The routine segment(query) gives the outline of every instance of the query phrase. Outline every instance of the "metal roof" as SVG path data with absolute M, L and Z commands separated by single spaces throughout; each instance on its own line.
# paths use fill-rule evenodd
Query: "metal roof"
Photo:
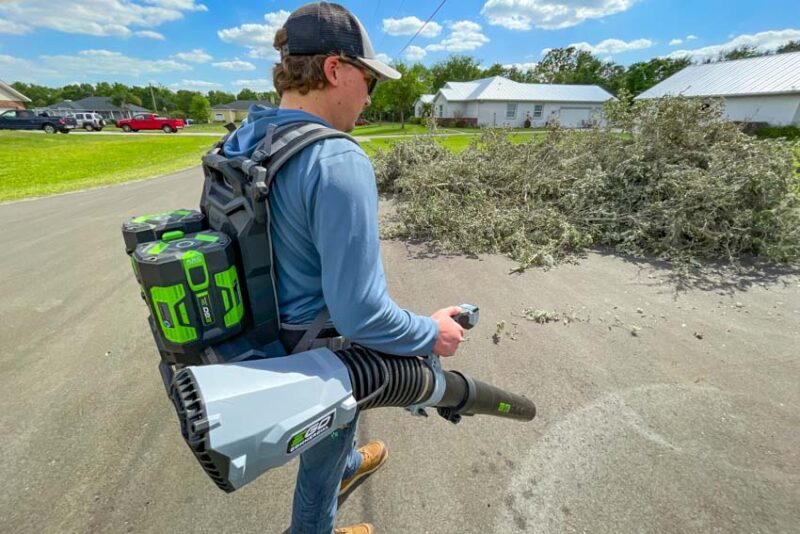
M 800 52 L 796 52 L 706 64 L 689 66 L 639 95 L 637 99 L 656 98 L 667 95 L 678 95 L 694 97 L 800 93 Z
M 467 82 L 448 82 L 438 91 L 449 101 L 545 101 L 568 102 L 604 102 L 615 97 L 597 85 L 536 84 L 521 83 L 499 76 Z
M 77 111 L 112 112 L 128 111 L 137 113 L 142 112 L 151 112 L 146 108 L 132 104 L 126 104 L 124 108 L 114 105 L 111 100 L 111 97 L 91 96 L 76 101 L 66 100 L 45 107 L 44 109 L 59 110 L 67 109 Z
M 435 95 L 436 94 L 423 94 L 417 99 L 420 101 L 424 104 L 429 104 L 433 102 Z

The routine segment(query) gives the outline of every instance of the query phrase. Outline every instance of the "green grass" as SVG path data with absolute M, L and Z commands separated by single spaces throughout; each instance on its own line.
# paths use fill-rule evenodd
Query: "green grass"
M 425 126 L 406 123 L 405 128 L 401 128 L 400 123 L 377 123 L 364 126 L 358 126 L 350 133 L 354 136 L 392 135 L 416 135 L 428 133 Z
M 157 136 L 49 135 L 34 133 L 0 131 L 0 201 L 5 201 L 77 190 L 165 174 L 199 164 L 200 157 L 213 143 L 213 138 L 172 135 Z

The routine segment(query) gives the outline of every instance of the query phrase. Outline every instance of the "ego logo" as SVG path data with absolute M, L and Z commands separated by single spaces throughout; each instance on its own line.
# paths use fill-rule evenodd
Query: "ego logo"
M 331 428 L 335 417 L 335 411 L 327 414 L 321 418 L 313 422 L 308 426 L 297 433 L 290 439 L 287 448 L 287 453 L 290 454 L 300 448 L 314 440 L 316 438 L 321 436 L 327 430 Z

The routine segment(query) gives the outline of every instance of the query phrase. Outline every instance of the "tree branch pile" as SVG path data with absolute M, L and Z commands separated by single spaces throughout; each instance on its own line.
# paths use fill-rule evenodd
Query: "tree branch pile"
M 558 128 L 521 144 L 510 141 L 506 131 L 488 130 L 459 155 L 440 147 L 431 136 L 396 144 L 391 150 L 375 157 L 379 191 L 396 195 L 399 223 L 385 230 L 386 236 L 427 240 L 445 251 L 505 254 L 519 262 L 521 269 L 533 265 L 551 265 L 593 245 L 604 245 L 620 252 L 690 263 L 700 259 L 719 259 L 735 264 L 744 256 L 757 256 L 771 261 L 795 263 L 800 256 L 800 198 L 797 194 L 799 179 L 793 158 L 798 145 L 780 141 L 761 141 L 742 134 L 736 126 L 723 120 L 720 109 L 692 99 L 668 98 L 632 104 L 622 100 L 606 106 L 607 127 L 572 132 Z

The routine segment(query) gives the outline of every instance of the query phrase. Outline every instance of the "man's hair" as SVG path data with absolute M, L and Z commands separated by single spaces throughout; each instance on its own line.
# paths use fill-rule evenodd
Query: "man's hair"
M 311 90 L 324 88 L 328 83 L 324 70 L 324 62 L 328 55 L 300 55 L 294 56 L 281 54 L 281 60 L 273 68 L 273 83 L 278 94 L 282 96 L 283 92 L 287 90 L 298 90 L 302 95 L 306 95 Z M 287 31 L 281 27 L 276 33 L 273 43 L 274 48 L 280 51 L 288 41 Z

